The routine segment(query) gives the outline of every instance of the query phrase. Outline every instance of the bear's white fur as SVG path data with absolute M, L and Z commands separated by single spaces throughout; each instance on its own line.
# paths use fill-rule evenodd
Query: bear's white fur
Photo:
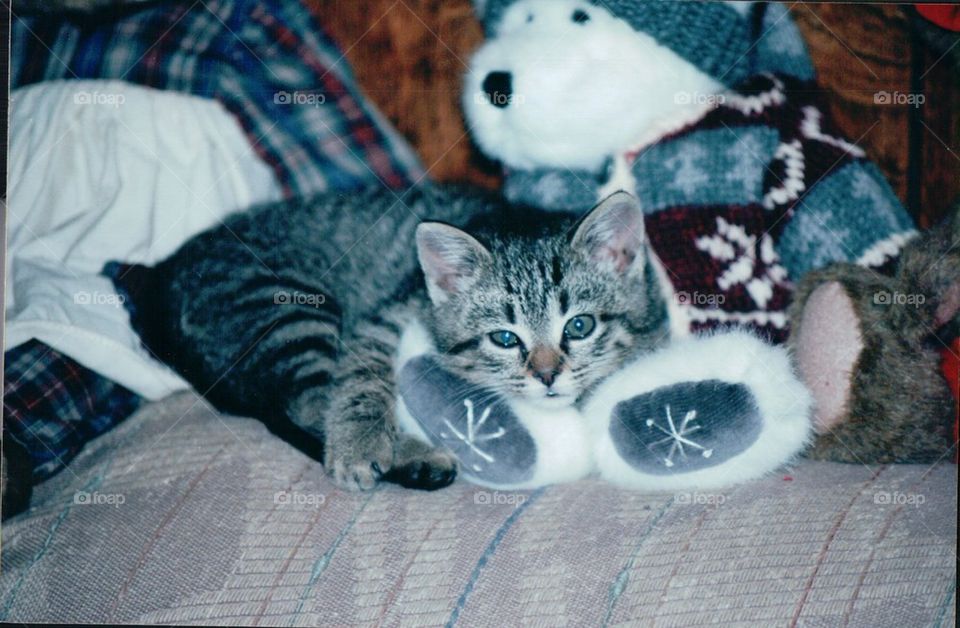
M 796 456 L 812 439 L 812 400 L 810 394 L 795 374 L 786 349 L 769 345 L 747 332 L 736 331 L 674 341 L 666 348 L 638 359 L 611 376 L 600 385 L 581 412 L 596 438 L 595 457 L 601 477 L 617 485 L 639 490 L 674 490 L 711 489 L 729 486 L 765 475 Z M 642 474 L 621 459 L 611 438 L 609 427 L 614 408 L 620 401 L 682 381 L 718 380 L 733 384 L 744 384 L 754 396 L 763 424 L 759 437 L 743 452 L 713 467 L 670 475 Z
M 463 100 L 468 126 L 481 150 L 512 168 L 527 169 L 555 167 L 598 171 L 607 158 L 649 143 L 703 115 L 714 104 L 711 97 L 724 91 L 723 85 L 645 33 L 638 31 L 600 6 L 580 0 L 520 0 L 508 7 L 493 36 L 474 54 L 466 77 Z M 483 82 L 490 72 L 510 72 L 513 90 L 506 107 L 495 107 L 484 93 Z M 590 19 L 578 23 L 571 18 L 576 10 L 585 12 Z

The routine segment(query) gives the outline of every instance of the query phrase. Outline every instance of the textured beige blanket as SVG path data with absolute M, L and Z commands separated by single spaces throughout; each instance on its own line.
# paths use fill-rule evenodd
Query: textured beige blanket
M 3 525 L 0 619 L 10 621 L 191 623 L 236 625 L 545 626 L 622 624 L 695 626 L 707 624 L 838 626 L 951 626 L 955 625 L 957 474 L 955 465 L 878 467 L 804 462 L 762 480 L 726 491 L 700 494 L 630 493 L 591 480 L 528 493 L 497 493 L 460 482 L 432 495 L 389 486 L 365 495 L 339 492 L 323 476 L 321 467 L 268 434 L 257 421 L 220 416 L 189 392 L 145 408 L 113 432 L 91 444 L 69 468 L 37 490 L 33 510 Z

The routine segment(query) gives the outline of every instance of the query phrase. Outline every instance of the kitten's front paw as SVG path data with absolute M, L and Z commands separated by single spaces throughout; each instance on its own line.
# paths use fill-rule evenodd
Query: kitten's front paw
M 406 488 L 425 490 L 436 490 L 448 486 L 455 480 L 457 473 L 457 465 L 455 456 L 447 451 L 430 447 L 415 440 L 413 445 L 400 444 L 397 448 L 395 466 L 383 475 L 383 480 L 397 484 Z
M 348 490 L 369 490 L 375 487 L 377 483 L 390 468 L 393 460 L 393 444 L 388 434 L 381 433 L 376 435 L 359 439 L 350 439 L 344 443 L 332 442 L 328 444 L 325 466 L 328 474 L 338 487 Z

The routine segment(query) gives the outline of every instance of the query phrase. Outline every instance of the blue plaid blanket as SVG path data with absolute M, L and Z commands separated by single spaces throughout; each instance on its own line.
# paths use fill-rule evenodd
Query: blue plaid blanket
M 138 395 L 84 367 L 69 357 L 38 341 L 32 340 L 6 352 L 4 370 L 4 439 L 11 438 L 23 446 L 30 456 L 33 467 L 34 481 L 41 481 L 55 474 L 77 454 L 86 442 L 108 430 L 137 409 L 142 401 Z
M 286 196 L 301 195 L 328 189 L 352 189 L 378 182 L 393 188 L 405 187 L 423 175 L 420 165 L 408 146 L 364 99 L 341 51 L 323 32 L 313 15 L 299 2 L 288 0 L 197 0 L 193 2 L 166 2 L 120 16 L 114 21 L 93 21 L 75 16 L 13 17 L 11 48 L 11 86 L 15 88 L 40 81 L 59 79 L 118 79 L 160 89 L 184 92 L 218 100 L 237 118 L 260 156 L 273 168 Z
M 348 190 L 378 183 L 393 188 L 403 188 L 423 177 L 422 167 L 407 144 L 363 97 L 342 54 L 303 5 L 292 0 L 199 0 L 192 2 L 166 2 L 92 21 L 81 16 L 13 16 L 11 49 L 11 87 L 58 79 L 119 79 L 159 89 L 173 90 L 218 100 L 238 121 L 261 158 L 272 167 L 286 197 L 328 190 Z M 4 435 L 22 443 L 32 457 L 35 481 L 46 479 L 63 468 L 90 439 L 100 435 L 134 411 L 142 401 L 136 394 L 91 371 L 35 340 L 5 352 Z

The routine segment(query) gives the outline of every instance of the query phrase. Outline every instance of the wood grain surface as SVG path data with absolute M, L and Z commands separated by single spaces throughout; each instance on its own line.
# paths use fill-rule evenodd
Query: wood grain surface
M 924 227 L 943 216 L 960 195 L 960 83 L 955 68 L 937 52 L 929 49 L 915 31 L 912 8 L 896 5 L 794 3 L 791 10 L 808 44 L 833 116 L 848 138 L 857 140 L 888 177 L 895 191 Z M 351 63 L 364 90 L 416 148 L 432 177 L 443 181 L 464 180 L 492 187 L 499 183 L 498 166 L 483 158 L 467 136 L 459 101 L 462 78 L 470 54 L 483 40 L 469 0 L 307 0 Z M 925 103 L 919 106 L 877 103 L 874 95 L 880 92 L 924 95 Z
M 308 0 L 320 17 L 321 22 L 343 50 L 365 92 L 415 147 L 431 177 L 441 181 L 465 180 L 489 187 L 499 185 L 499 167 L 483 157 L 472 144 L 464 124 L 460 102 L 462 80 L 470 54 L 480 45 L 484 35 L 468 0 Z
M 821 84 L 827 92 L 831 113 L 849 138 L 857 140 L 884 172 L 895 190 L 922 226 L 926 227 L 943 217 L 960 195 L 960 82 L 956 70 L 942 54 L 929 48 L 917 32 L 917 20 L 911 8 L 897 5 L 800 4 L 794 7 L 793 14 L 808 44 Z M 907 95 L 920 104 L 876 102 L 878 93 Z

